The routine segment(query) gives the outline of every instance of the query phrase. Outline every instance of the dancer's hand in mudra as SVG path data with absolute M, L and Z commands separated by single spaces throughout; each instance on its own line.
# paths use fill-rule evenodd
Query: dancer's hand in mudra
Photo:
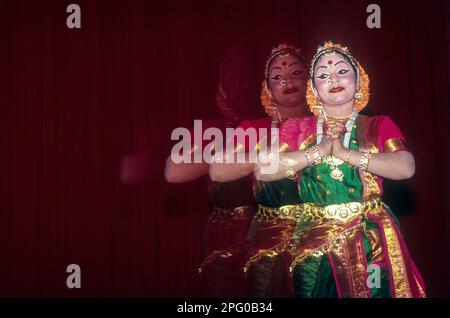
M 343 137 L 346 132 L 347 132 L 346 128 L 344 124 L 339 122 L 334 122 L 334 123 L 329 130 L 329 134 L 331 135 L 332 143 L 332 154 L 336 157 L 340 157 L 343 153 L 347 151 L 344 147 L 342 143 L 343 143 Z
M 339 140 L 341 140 L 346 131 L 346 129 L 344 125 L 340 123 L 335 121 L 330 120 L 326 122 L 325 121 L 323 129 L 324 133 L 323 137 L 319 146 L 320 152 L 322 156 L 326 156 L 335 151 L 334 146 Z

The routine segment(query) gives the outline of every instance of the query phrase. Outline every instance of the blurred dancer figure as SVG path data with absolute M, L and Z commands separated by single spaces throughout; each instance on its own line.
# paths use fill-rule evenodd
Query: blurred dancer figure
M 248 295 L 254 297 L 293 297 L 294 293 L 288 269 L 290 257 L 287 252 L 289 239 L 296 225 L 294 213 L 300 202 L 295 176 L 285 178 L 275 181 L 269 179 L 265 180 L 257 180 L 254 184 L 254 195 L 258 209 L 253 219 L 247 236 L 248 252 L 248 258 L 244 268 L 247 278 L 249 290 Z M 265 78 L 262 84 L 261 99 L 265 112 L 270 116 L 260 119 L 243 121 L 239 126 L 244 129 L 252 128 L 266 128 L 269 133 L 272 126 L 276 128 L 287 119 L 305 116 L 306 106 L 306 99 L 307 65 L 300 49 L 285 44 L 281 44 L 271 52 L 266 62 L 264 73 Z M 226 163 L 213 163 L 210 169 L 210 175 L 214 181 L 227 182 L 239 179 L 245 176 L 253 175 L 255 164 L 251 163 L 238 164 Z M 256 150 L 259 145 L 240 145 L 248 152 Z M 269 140 L 278 136 L 259 136 L 259 142 L 264 138 Z M 280 144 L 280 151 L 288 150 L 285 145 Z

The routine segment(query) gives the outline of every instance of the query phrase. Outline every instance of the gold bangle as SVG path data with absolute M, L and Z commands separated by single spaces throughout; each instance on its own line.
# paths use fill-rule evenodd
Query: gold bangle
M 309 151 L 307 148 L 305 151 L 305 157 L 307 162 L 307 166 L 310 167 L 313 165 L 313 162 L 311 158 L 311 154 L 310 156 Z
M 294 179 L 298 176 L 297 175 L 296 171 L 291 168 L 287 170 L 286 173 L 286 177 L 290 179 Z
M 316 145 L 312 147 L 313 152 L 313 156 L 314 164 L 318 164 L 317 165 L 322 163 L 322 155 L 321 157 L 318 145 Z
M 279 161 L 284 165 L 288 167 L 292 167 L 298 164 L 298 161 L 282 154 L 280 154 Z
M 349 149 L 346 157 L 346 161 L 344 161 L 348 164 L 350 164 L 350 159 L 351 151 L 353 150 Z
M 370 151 L 367 151 L 362 154 L 360 162 L 360 169 L 364 171 L 367 171 L 369 163 L 371 156 L 372 155 Z

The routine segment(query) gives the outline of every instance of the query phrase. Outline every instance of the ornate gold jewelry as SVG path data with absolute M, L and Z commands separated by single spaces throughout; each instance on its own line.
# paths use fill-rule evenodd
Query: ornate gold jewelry
M 355 95 L 354 108 L 358 112 L 365 108 L 369 100 L 370 94 L 370 81 L 368 76 L 364 69 L 356 59 L 351 54 L 348 48 L 341 45 L 341 44 L 329 41 L 320 46 L 319 46 L 312 60 L 310 67 L 310 78 L 308 81 L 306 97 L 309 108 L 315 115 L 319 115 L 323 105 L 313 84 L 314 67 L 316 62 L 322 55 L 327 54 L 339 53 L 347 57 L 356 71 L 357 83 L 357 87 L 358 91 Z
M 297 163 L 298 165 L 298 161 L 288 157 L 284 155 L 281 155 L 280 158 L 280 163 L 288 168 L 286 171 L 286 176 L 289 178 L 293 179 L 297 177 L 297 173 L 293 168 Z
M 280 162 L 284 165 L 290 167 L 294 166 L 299 163 L 298 162 L 298 161 L 289 157 L 288 157 L 285 155 L 280 155 Z
M 357 99 L 359 99 L 363 98 L 364 95 L 360 92 L 356 92 L 358 93 L 355 93 L 354 97 Z
M 322 207 L 312 203 L 304 203 L 295 209 L 299 215 L 294 215 L 296 220 L 299 222 L 307 222 L 325 219 L 332 219 L 344 223 L 351 221 L 355 216 L 377 210 L 383 206 L 383 202 L 379 197 L 372 200 L 361 202 L 351 202 L 326 206 Z
M 290 168 L 291 169 L 286 170 L 286 177 L 289 179 L 296 179 L 297 177 L 297 173 L 294 169 Z
M 369 162 L 372 154 L 370 151 L 367 151 L 362 154 L 360 162 L 360 169 L 364 171 L 367 171 Z
M 274 221 L 278 219 L 286 219 L 297 220 L 300 216 L 302 209 L 302 204 L 294 204 L 292 205 L 287 205 L 279 207 L 279 208 L 263 206 L 264 205 L 258 205 L 258 209 L 255 215 L 255 219 L 260 222 L 265 222 Z
M 228 258 L 232 256 L 234 256 L 233 255 L 232 251 L 226 250 L 214 250 L 209 256 L 205 258 L 198 268 L 197 270 L 199 274 L 203 274 L 208 264 L 209 264 L 221 258 Z
M 266 61 L 265 65 L 264 74 L 264 80 L 262 84 L 260 99 L 265 111 L 268 116 L 273 118 L 277 118 L 279 122 L 286 120 L 282 116 L 278 111 L 276 103 L 271 92 L 269 88 L 268 81 L 269 69 L 270 65 L 274 59 L 278 56 L 284 57 L 293 54 L 301 61 L 306 65 L 305 59 L 301 49 L 287 44 L 283 43 L 277 46 L 276 48 L 272 49 L 271 53 Z
M 350 160 L 351 152 L 353 150 L 349 149 L 347 154 L 345 162 L 348 164 L 350 164 Z
M 314 163 L 311 158 L 311 156 L 308 149 L 306 149 L 305 152 L 305 157 L 307 162 L 307 166 L 310 167 L 314 164 Z
M 351 202 L 323 207 L 317 206 L 311 203 L 304 203 L 302 209 L 307 213 L 302 213 L 298 222 L 302 222 L 309 221 L 314 222 L 326 219 L 335 224 L 339 224 L 343 225 L 340 230 L 330 232 L 329 235 L 330 238 L 323 244 L 314 248 L 305 250 L 296 256 L 290 267 L 291 272 L 296 266 L 304 261 L 308 257 L 318 257 L 331 252 L 341 250 L 343 242 L 354 235 L 357 230 L 364 230 L 365 223 L 363 221 L 355 223 L 355 226 L 348 226 L 357 218 L 363 218 L 369 213 L 376 213 L 383 209 L 385 205 L 379 197 L 372 200 L 360 202 Z M 301 233 L 296 236 L 301 237 Z
M 327 120 L 330 121 L 342 122 L 346 122 L 351 119 L 351 115 L 347 116 L 343 116 L 335 117 L 327 116 Z
M 251 207 L 249 206 L 241 206 L 234 208 L 224 208 L 213 205 L 213 210 L 210 216 L 209 217 L 213 223 L 224 220 L 229 219 L 236 220 L 241 219 L 245 219 L 247 214 L 251 211 Z
M 312 155 L 314 164 L 318 164 L 317 165 L 322 163 L 322 159 L 323 159 L 320 153 L 318 145 L 316 145 L 312 147 L 311 148 L 313 152 L 313 154 Z
M 341 182 L 343 181 L 344 174 L 339 168 L 339 166 L 343 164 L 344 162 L 338 158 L 332 155 L 327 155 L 323 160 L 326 164 L 330 166 L 331 171 L 330 175 L 332 178 Z
M 265 70 L 264 75 L 266 79 L 268 78 L 270 63 L 278 56 L 285 57 L 289 55 L 290 54 L 292 54 L 298 57 L 301 61 L 305 61 L 305 58 L 301 49 L 293 46 L 286 43 L 282 43 L 277 46 L 277 47 L 272 49 L 271 53 L 266 61 L 265 66 Z

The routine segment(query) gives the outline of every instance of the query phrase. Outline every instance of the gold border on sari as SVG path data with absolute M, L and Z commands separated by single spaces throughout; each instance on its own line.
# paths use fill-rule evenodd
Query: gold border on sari
M 404 141 L 402 139 L 398 138 L 389 138 L 384 144 L 384 152 L 389 153 L 391 153 L 399 151 L 407 150 L 407 148 Z
M 384 236 L 387 248 L 387 253 L 391 269 L 391 275 L 393 282 L 394 290 L 396 298 L 411 298 L 412 296 L 405 263 L 400 244 L 395 230 L 395 226 L 390 219 L 387 210 L 383 209 L 371 214 L 381 221 L 381 224 L 383 228 Z
M 290 223 L 281 233 L 281 237 L 279 243 L 270 248 L 264 249 L 259 249 L 258 252 L 251 256 L 246 263 L 243 268 L 245 276 L 247 276 L 248 270 L 249 272 L 250 267 L 262 259 L 262 258 L 267 257 L 273 258 L 283 253 L 290 253 L 292 249 L 291 242 L 292 232 L 295 225 Z M 286 220 L 289 221 L 291 220 Z
M 364 171 L 360 170 L 360 176 L 363 183 L 364 188 L 363 191 L 363 201 L 366 201 L 371 199 L 375 197 L 380 197 L 381 195 L 381 190 L 378 183 L 378 177 L 367 171 Z M 371 153 L 375 153 L 375 154 L 379 152 L 379 149 L 373 144 L 369 144 L 367 148 Z M 367 149 L 363 148 L 360 148 L 360 150 L 364 151 Z
M 313 134 L 309 136 L 300 144 L 299 149 L 299 151 L 303 151 L 305 149 L 316 140 L 316 134 Z
M 341 250 L 331 252 L 330 254 L 335 272 L 335 276 L 337 287 L 339 288 L 341 297 L 346 298 L 370 298 L 370 291 L 367 285 L 367 275 L 366 271 L 367 265 L 363 254 L 364 250 L 360 240 L 361 232 L 358 233 L 358 234 L 351 238 L 344 240 Z
M 413 271 L 414 280 L 418 289 L 419 294 L 420 292 L 420 297 L 423 298 L 427 297 L 426 296 L 426 294 L 422 287 L 421 283 L 418 279 L 414 272 Z
M 291 274 L 297 265 L 299 265 L 310 256 L 317 257 L 328 254 L 332 257 L 337 272 L 336 277 L 343 297 L 370 297 L 370 291 L 366 284 L 366 267 L 364 256 L 364 249 L 359 238 L 364 229 L 365 221 L 361 219 L 354 223 L 337 225 L 334 220 L 323 223 L 322 220 L 303 230 L 297 235 L 298 247 L 294 254 L 296 254 L 290 268 Z M 382 239 L 386 245 L 383 249 L 390 266 L 390 277 L 393 296 L 400 298 L 411 298 L 412 294 L 404 258 L 396 229 L 384 206 L 368 211 L 368 214 L 380 222 Z M 424 294 L 423 290 L 419 286 L 420 292 Z
M 230 257 L 234 255 L 232 250 L 214 250 L 210 255 L 206 257 L 198 268 L 198 273 L 201 274 L 203 273 L 208 264 L 215 262 L 218 259 L 225 259 Z

